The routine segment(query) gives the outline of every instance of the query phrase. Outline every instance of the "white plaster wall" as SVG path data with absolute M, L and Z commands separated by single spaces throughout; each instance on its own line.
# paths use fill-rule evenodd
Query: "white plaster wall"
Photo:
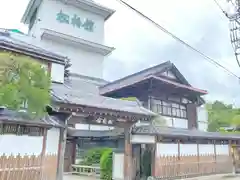
M 177 118 L 173 117 L 175 118 L 172 117 L 162 116 L 165 120 L 166 122 L 166 126 L 169 127 L 180 128 L 187 129 L 188 127 L 188 121 L 187 119 Z
M 204 122 L 198 122 L 198 130 L 203 131 L 205 131 L 206 132 L 208 128 L 208 123 Z
M 124 153 L 113 153 L 113 169 L 112 174 L 113 180 L 124 180 Z
M 199 144 L 199 155 L 203 155 L 214 154 L 214 145 L 212 144 Z
M 171 144 L 165 143 L 167 144 L 163 143 L 157 143 L 156 149 L 156 153 L 157 157 L 164 156 L 178 156 L 178 144 Z
M 111 130 L 115 128 L 111 126 L 105 126 L 101 125 L 103 126 L 98 125 L 94 125 L 84 124 L 75 124 L 75 128 L 77 129 L 86 130 L 95 130 L 100 131 Z
M 197 117 L 198 125 L 198 129 L 202 131 L 207 131 L 208 127 L 208 113 L 205 107 L 206 106 L 199 106 L 201 107 L 197 107 Z
M 104 20 L 101 16 L 67 5 L 55 0 L 43 0 L 43 2 L 40 6 L 38 11 L 36 20 L 30 32 L 28 37 L 24 36 L 16 35 L 21 40 L 34 45 L 59 54 L 68 57 L 71 61 L 72 66 L 69 68 L 72 73 L 82 74 L 83 75 L 93 77 L 102 78 L 103 74 L 103 66 L 104 56 L 98 53 L 90 52 L 74 46 L 66 44 L 62 44 L 48 40 L 42 40 L 41 37 L 43 29 L 49 29 L 58 32 L 76 37 L 82 38 L 97 43 L 102 44 L 104 39 Z M 96 26 L 93 32 L 89 32 L 83 29 L 75 28 L 70 24 L 66 24 L 60 23 L 56 20 L 56 15 L 61 9 L 65 12 L 69 14 L 76 14 L 84 18 L 88 18 L 94 21 Z M 52 67 L 53 74 L 52 77 L 54 81 L 58 82 L 62 82 L 64 77 L 63 70 L 63 66 L 53 64 Z
M 178 146 L 177 144 L 157 143 L 157 150 L 156 152 L 158 157 L 161 156 L 166 155 L 164 156 L 169 155 L 173 156 L 174 155 L 178 155 Z M 197 155 L 197 144 L 180 144 L 180 154 L 181 156 L 190 155 Z M 199 155 L 215 154 L 214 153 L 214 145 L 212 144 L 199 144 Z M 229 155 L 229 146 L 227 145 L 216 145 L 216 154 L 219 155 Z
M 197 152 L 197 144 L 180 144 L 180 154 L 181 156 L 196 155 L 196 157 L 198 153 Z
M 60 64 L 52 63 L 51 70 L 51 77 L 52 81 L 57 82 L 64 83 L 64 66 Z
M 173 127 L 178 128 L 187 129 L 188 127 L 188 120 L 186 119 L 177 118 L 173 118 Z
M 162 116 L 165 120 L 167 128 L 168 127 L 173 127 L 173 119 L 171 117 L 163 116 Z
M 25 136 L 27 135 L 19 136 L 18 136 L 10 134 L 8 135 L 0 135 L 0 156 L 4 154 L 7 156 L 14 155 L 14 156 L 19 155 L 23 156 L 26 155 L 40 155 L 42 150 L 43 142 L 43 137 L 41 136 Z
M 39 36 L 39 31 L 38 30 L 42 28 L 46 28 L 55 31 L 76 37 L 83 38 L 87 40 L 102 44 L 103 43 L 104 35 L 104 19 L 102 16 L 68 5 L 56 0 L 43 0 L 43 1 L 38 10 L 37 17 L 38 20 L 30 33 L 34 35 L 35 36 Z M 56 16 L 59 11 L 60 13 L 60 10 L 69 15 L 70 15 L 70 19 L 74 14 L 78 15 L 81 19 L 81 20 L 88 19 L 94 21 L 94 28 L 93 32 L 89 32 L 85 30 L 82 28 L 78 28 L 74 27 L 71 23 L 68 24 L 60 23 L 56 20 Z
M 89 52 L 76 47 L 70 46 L 66 44 L 62 44 L 48 40 L 44 40 L 46 41 L 41 41 L 39 45 L 46 49 L 47 50 L 54 52 L 67 57 L 70 59 L 72 66 L 69 68 L 72 73 L 82 74 L 82 75 L 100 78 L 102 78 L 103 72 L 103 66 L 104 56 L 100 54 L 92 52 Z M 63 76 L 62 71 L 57 71 L 59 72 L 59 76 Z
M 56 154 L 58 153 L 59 143 L 60 133 L 60 129 L 56 128 L 52 128 L 48 130 L 47 133 L 46 148 L 46 154 Z
M 216 145 L 216 154 L 219 155 L 229 155 L 229 145 Z
M 131 143 L 144 144 L 154 144 L 156 139 L 155 140 L 155 136 L 145 135 L 131 135 Z
M 208 122 L 208 113 L 205 107 L 203 106 L 199 106 L 201 107 L 197 107 L 197 120 L 200 121 L 204 122 Z

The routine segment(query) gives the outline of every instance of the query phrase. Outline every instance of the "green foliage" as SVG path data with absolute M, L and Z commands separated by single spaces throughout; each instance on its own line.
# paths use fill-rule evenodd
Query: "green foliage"
M 83 162 L 81 162 L 81 164 L 90 166 L 94 164 L 99 164 L 100 162 L 101 156 L 102 156 L 104 152 L 111 150 L 110 148 L 96 148 L 92 149 L 89 149 L 91 150 L 87 151 L 86 155 L 84 157 Z
M 240 134 L 240 131 L 238 130 L 232 129 L 234 130 L 227 130 L 223 128 L 221 128 L 220 127 L 219 132 L 226 134 Z
M 240 114 L 236 114 L 238 115 L 234 116 L 231 122 L 233 125 L 238 126 L 240 125 Z
M 122 100 L 133 101 L 137 101 L 139 100 L 135 97 L 124 97 L 122 98 L 120 99 Z
M 220 128 L 223 127 L 238 126 L 240 125 L 240 111 L 238 108 L 234 108 L 232 105 L 224 104 L 224 103 L 220 101 L 216 101 L 213 103 L 208 103 L 206 106 L 206 107 L 208 111 L 208 131 L 217 132 L 215 131 L 220 131 Z
M 166 126 L 166 119 L 161 116 L 162 115 L 159 115 L 155 116 L 152 120 L 152 124 L 155 126 Z
M 112 178 L 112 157 L 113 153 L 111 149 L 106 150 L 104 153 L 103 153 L 100 161 L 101 173 L 101 179 L 106 180 L 111 180 Z
M 21 108 L 25 105 L 28 112 L 32 117 L 37 117 L 45 115 L 45 108 L 50 102 L 50 76 L 42 66 L 41 64 L 34 59 L 27 56 L 15 54 L 7 52 L 1 52 L 0 55 L 0 104 L 9 108 L 17 110 Z

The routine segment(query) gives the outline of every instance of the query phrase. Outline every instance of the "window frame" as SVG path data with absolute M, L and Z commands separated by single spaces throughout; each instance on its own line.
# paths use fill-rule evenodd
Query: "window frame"
M 187 119 L 187 108 L 186 104 L 181 103 L 177 102 L 170 101 L 168 100 L 164 100 L 156 98 L 151 98 L 151 110 L 164 116 L 174 117 L 176 118 Z

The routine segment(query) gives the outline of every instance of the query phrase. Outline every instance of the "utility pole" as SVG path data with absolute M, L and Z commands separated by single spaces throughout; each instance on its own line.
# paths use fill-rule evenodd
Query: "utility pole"
M 233 47 L 233 48 L 236 58 L 239 68 L 240 66 L 240 0 L 227 0 L 228 2 L 229 3 L 230 3 L 234 10 L 234 12 L 233 14 L 228 16 L 226 15 L 229 19 L 230 23 L 229 27 L 230 29 L 230 33 L 231 43 Z

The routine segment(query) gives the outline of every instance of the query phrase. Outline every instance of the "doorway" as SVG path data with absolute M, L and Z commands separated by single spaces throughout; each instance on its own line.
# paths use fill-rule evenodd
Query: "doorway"
M 148 144 L 142 144 L 141 147 L 140 154 L 141 152 L 140 169 L 140 179 L 143 180 L 148 180 L 146 179 L 150 176 L 152 176 L 152 169 L 153 163 L 152 163 L 154 152 L 153 154 L 153 149 L 152 145 Z
M 75 147 L 73 142 L 69 140 L 67 140 L 66 145 L 64 157 L 64 172 L 71 172 L 71 167 L 75 160 L 74 158 L 73 151 L 74 153 L 74 148 L 77 148 Z

